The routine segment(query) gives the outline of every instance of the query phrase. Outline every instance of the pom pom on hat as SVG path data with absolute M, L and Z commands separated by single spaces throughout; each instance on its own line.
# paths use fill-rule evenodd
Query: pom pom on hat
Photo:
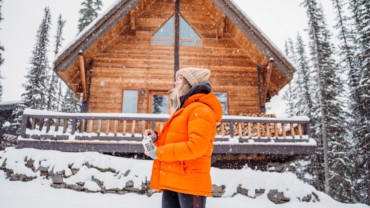
M 183 76 L 189 83 L 192 87 L 200 84 L 207 81 L 210 76 L 210 70 L 202 68 L 199 68 L 190 67 L 186 68 L 183 68 L 176 72 L 176 78 L 177 80 L 179 76 Z

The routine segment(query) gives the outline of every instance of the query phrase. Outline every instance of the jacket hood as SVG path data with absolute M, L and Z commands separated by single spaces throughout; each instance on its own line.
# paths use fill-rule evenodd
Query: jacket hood
M 214 93 L 211 92 L 207 94 L 198 93 L 193 95 L 187 99 L 183 106 L 184 107 L 194 102 L 200 102 L 205 104 L 211 108 L 215 114 L 216 122 L 217 122 L 221 121 L 222 117 L 222 108 L 221 104 L 217 98 Z

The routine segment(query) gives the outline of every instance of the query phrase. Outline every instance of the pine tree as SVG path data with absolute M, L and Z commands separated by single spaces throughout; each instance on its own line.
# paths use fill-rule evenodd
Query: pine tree
M 49 42 L 49 31 L 51 23 L 51 17 L 49 8 L 46 7 L 44 10 L 44 16 L 42 22 L 39 27 L 36 38 L 37 38 L 35 46 L 32 53 L 31 63 L 31 67 L 26 76 L 26 82 L 23 86 L 25 87 L 25 91 L 22 95 L 23 101 L 26 107 L 36 109 L 45 109 L 47 104 L 47 86 L 48 82 L 47 75 L 48 66 L 47 49 Z
M 79 10 L 80 15 L 78 27 L 79 32 L 80 32 L 94 20 L 98 15 L 98 11 L 100 11 L 103 5 L 101 0 L 85 0 L 85 1 L 81 3 L 82 8 Z
M 62 101 L 61 111 L 64 112 L 79 112 L 80 110 L 80 106 L 78 101 L 75 96 L 74 92 L 70 89 L 68 88 L 65 94 L 65 96 L 63 100 Z
M 57 111 L 59 110 L 61 89 L 61 80 L 53 70 L 49 70 L 51 71 L 51 78 L 49 82 L 48 93 L 48 97 L 47 110 Z M 55 45 L 54 54 L 56 57 L 58 53 L 62 43 L 63 39 L 62 35 L 63 29 L 65 22 L 62 18 L 61 14 L 58 19 L 57 26 L 57 33 L 55 37 Z
M 4 60 L 2 53 L 4 51 L 4 47 L 0 44 L 0 67 L 3 64 Z M 2 77 L 1 74 L 1 70 L 0 73 L 0 102 L 2 99 L 3 90 L 1 82 Z M 2 2 L 3 4 L 2 0 L 0 0 L 0 23 L 3 19 L 2 14 Z
M 296 51 L 297 53 L 297 63 L 298 73 L 300 73 L 301 87 L 302 91 L 300 96 L 299 96 L 302 100 L 300 103 L 302 104 L 299 106 L 300 110 L 299 111 L 304 115 L 308 116 L 310 119 L 312 116 L 312 111 L 313 103 L 311 95 L 311 90 L 310 86 L 312 86 L 309 71 L 310 71 L 309 67 L 308 60 L 305 49 L 305 45 L 303 40 L 300 34 L 298 32 L 297 37 Z
M 288 106 L 285 110 L 289 117 L 293 117 L 294 113 L 294 103 L 292 81 L 291 80 L 288 85 L 286 90 L 283 95 L 282 99 L 286 101 Z M 284 49 L 286 57 L 291 61 L 292 59 L 292 55 L 291 53 L 290 48 L 287 41 L 285 41 L 285 49 Z
M 318 146 L 315 154 L 311 156 L 311 160 L 308 168 L 311 174 L 315 175 L 315 186 L 320 190 L 325 190 L 326 193 L 338 199 L 336 191 L 337 187 L 346 187 L 345 183 L 348 178 L 347 173 L 340 175 L 339 167 L 338 163 L 343 162 L 343 158 L 338 158 L 343 152 L 348 151 L 346 142 L 344 138 L 345 130 L 343 124 L 345 124 L 343 116 L 343 107 L 341 103 L 338 99 L 339 91 L 343 88 L 338 77 L 340 73 L 337 70 L 337 66 L 333 58 L 334 51 L 330 41 L 330 34 L 327 28 L 324 15 L 321 6 L 317 4 L 316 0 L 304 0 L 303 5 L 306 8 L 309 22 L 310 52 L 312 59 L 314 73 L 312 73 L 313 79 L 317 81 L 317 85 L 314 89 L 313 95 L 318 101 L 314 102 L 312 118 L 314 125 L 313 130 L 313 137 L 317 140 Z
M 355 54 L 355 58 L 360 64 L 359 70 L 350 71 L 349 76 L 350 78 L 351 102 L 350 108 L 353 119 L 353 134 L 354 147 L 352 150 L 352 154 L 355 161 L 355 182 L 354 195 L 355 201 L 370 204 L 370 159 L 369 155 L 370 149 L 370 135 L 369 131 L 370 115 L 370 98 L 369 94 L 370 90 L 370 79 L 369 81 L 370 73 L 369 74 L 370 63 L 370 2 L 366 0 L 351 0 L 349 1 L 357 33 L 355 35 L 357 42 L 357 50 Z

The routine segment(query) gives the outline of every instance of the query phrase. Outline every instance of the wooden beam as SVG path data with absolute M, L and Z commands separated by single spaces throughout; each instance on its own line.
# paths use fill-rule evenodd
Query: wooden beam
M 271 74 L 273 67 L 274 69 L 273 61 L 269 61 L 267 65 L 263 68 L 262 73 L 263 80 L 262 81 L 262 102 L 263 104 L 267 102 L 268 92 L 269 92 L 269 88 L 271 81 Z
M 84 58 L 82 54 L 79 55 L 79 60 L 80 76 L 82 84 L 83 100 L 84 102 L 87 101 L 87 85 L 86 78 L 85 73 L 86 75 L 85 63 Z
M 135 12 L 133 9 L 130 13 L 130 29 L 132 30 L 136 30 L 136 25 L 135 16 Z
M 180 43 L 180 0 L 175 0 L 175 13 L 174 17 L 175 25 L 175 34 L 174 53 L 174 82 L 176 79 L 175 75 L 178 70 L 179 70 L 180 66 L 179 67 L 180 63 L 179 56 L 180 56 L 179 52 L 180 48 L 179 41 Z
M 217 39 L 222 38 L 224 34 L 226 31 L 226 17 L 227 16 L 223 15 L 222 16 L 218 21 L 216 24 L 217 24 L 216 29 L 216 37 Z

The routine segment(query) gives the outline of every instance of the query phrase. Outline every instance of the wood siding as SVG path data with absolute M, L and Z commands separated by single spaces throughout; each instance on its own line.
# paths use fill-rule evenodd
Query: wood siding
M 90 96 L 89 112 L 122 112 L 122 93 L 124 89 L 145 89 L 145 94 L 139 93 L 138 113 L 149 113 L 149 99 L 148 90 L 168 91 L 173 87 L 174 63 L 174 55 L 173 46 L 165 46 L 151 45 L 151 37 L 174 13 L 174 4 L 172 0 L 157 0 L 147 6 L 140 15 L 131 20 L 135 26 L 135 31 L 127 27 L 120 27 L 124 31 L 118 36 L 103 50 L 93 58 L 94 62 Z M 180 68 L 188 66 L 209 68 L 212 73 L 210 80 L 214 92 L 226 92 L 228 96 L 228 114 L 233 115 L 259 112 L 257 76 L 257 66 L 252 59 L 226 31 L 220 39 L 220 31 L 219 26 L 225 17 L 214 5 L 205 4 L 209 1 L 182 1 L 180 11 L 182 16 L 202 38 L 202 47 L 180 46 Z

